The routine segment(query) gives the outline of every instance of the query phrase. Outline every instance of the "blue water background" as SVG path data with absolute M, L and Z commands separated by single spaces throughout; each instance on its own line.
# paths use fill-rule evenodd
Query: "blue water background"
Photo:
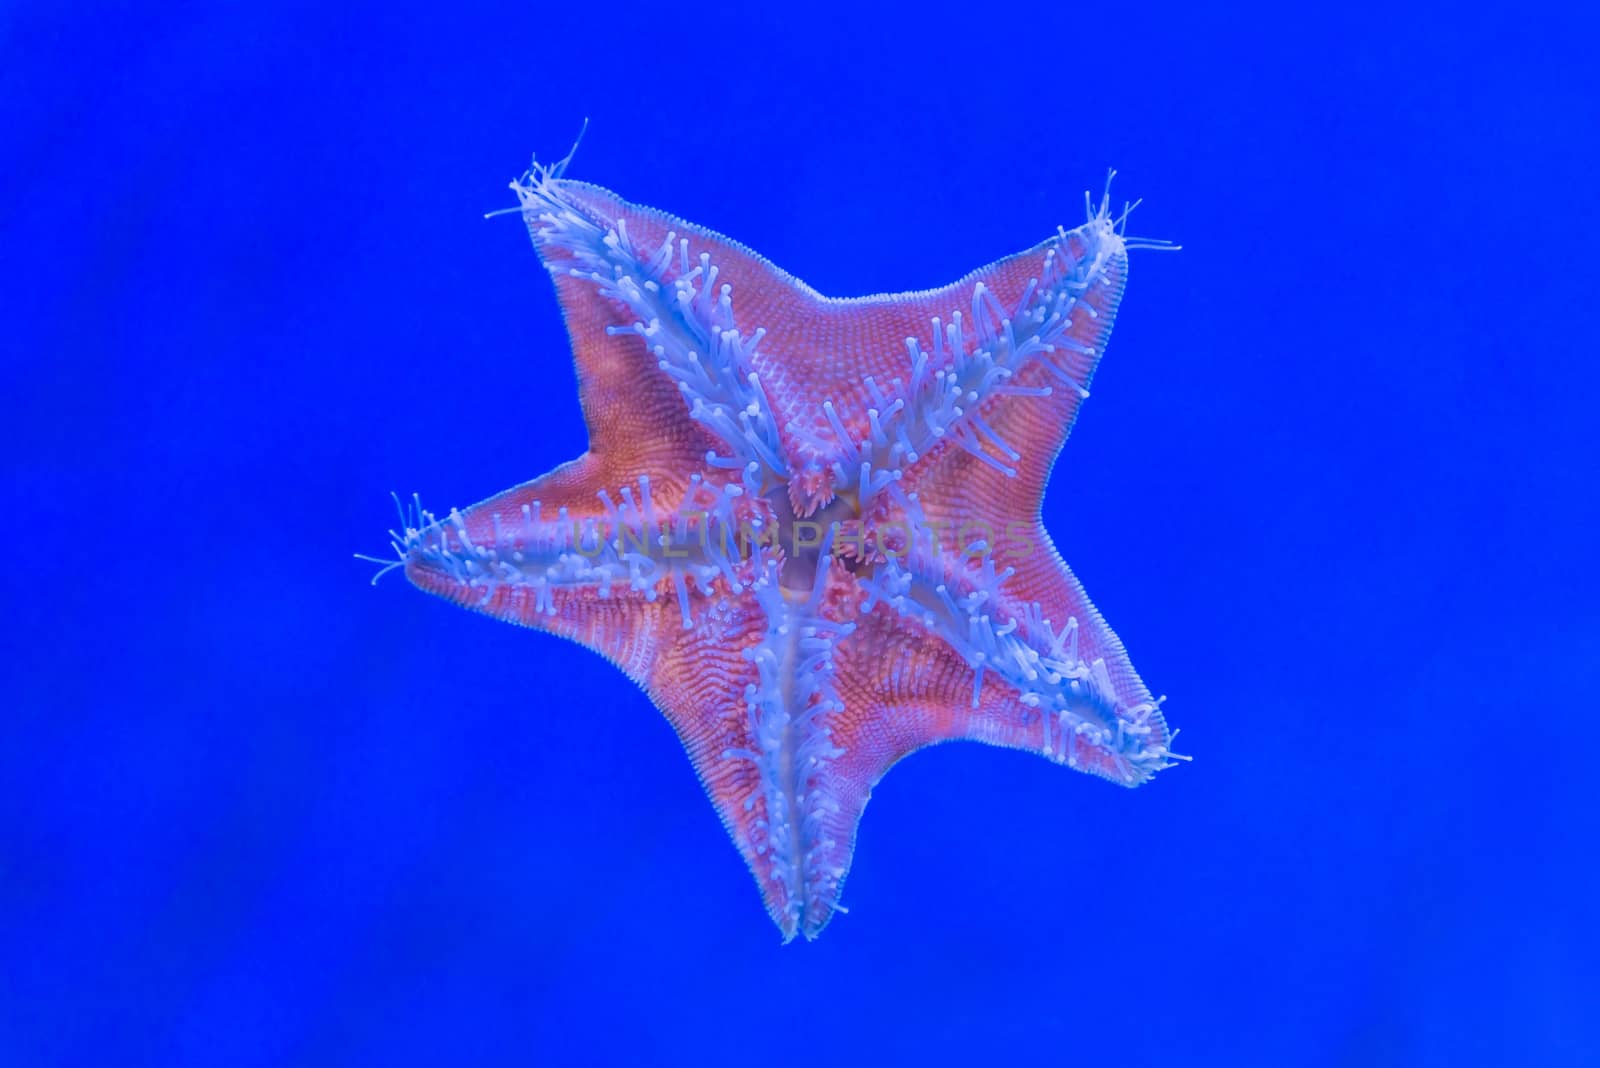
M 594 1064 L 1579 1065 L 1600 1063 L 1594 714 L 1600 659 L 1596 584 L 1596 78 L 1584 16 L 1539 4 L 1408 13 L 1402 6 L 1217 9 L 776 7 L 744 14 L 703 5 L 6 5 L 0 23 L 0 260 L 4 273 L 4 722 L 0 761 L 0 1065 Z M 1117 193 L 1147 198 L 1133 229 L 1184 243 L 1182 254 L 1136 254 L 1116 336 L 1045 502 L 1047 523 L 1196 758 L 1133 793 L 1017 753 L 955 745 L 915 755 L 885 779 L 866 814 L 841 916 L 818 943 L 784 947 L 664 720 L 625 678 L 583 649 L 452 609 L 350 558 L 384 546 L 392 489 L 459 506 L 546 471 L 585 447 L 566 342 L 552 291 L 515 217 L 484 221 L 533 152 L 560 157 L 587 115 L 592 125 L 570 173 L 734 235 L 829 294 L 930 287 L 1081 220 L 1081 191 L 1118 167 Z

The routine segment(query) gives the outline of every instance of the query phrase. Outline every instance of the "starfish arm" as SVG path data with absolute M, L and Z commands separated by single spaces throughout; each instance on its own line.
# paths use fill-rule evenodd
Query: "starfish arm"
M 910 493 L 929 483 L 962 484 L 943 474 L 948 468 L 966 472 L 982 466 L 1015 481 L 1007 495 L 1036 501 L 1056 454 L 1070 431 L 1112 327 L 1126 278 L 1127 246 L 1104 202 L 1085 224 L 1024 252 L 997 261 L 938 291 L 882 299 L 904 331 L 900 367 L 863 380 L 866 398 L 851 394 L 825 403 L 843 461 L 836 473 L 837 486 L 857 490 L 864 506 L 893 483 Z
M 752 591 L 724 599 L 717 610 L 703 614 L 693 629 L 675 631 L 671 639 L 660 644 L 640 683 L 674 728 L 723 825 L 755 879 L 767 911 L 787 942 L 799 932 L 805 908 L 804 867 L 793 793 L 784 794 L 784 765 L 795 734 L 784 729 L 787 696 L 793 692 L 779 674 L 788 636 L 776 636 L 768 613 Z
M 814 940 L 840 908 L 838 898 L 851 861 L 856 825 L 867 798 L 871 750 L 856 743 L 862 735 L 836 684 L 835 655 L 854 630 L 854 582 L 842 568 L 824 565 L 808 593 L 783 589 L 775 560 L 766 557 L 746 596 L 734 599 L 661 649 L 644 685 L 673 724 L 727 830 L 755 878 L 768 911 L 787 943 L 798 935 Z M 892 723 L 866 725 L 875 736 L 896 730 Z
M 901 630 L 915 638 L 909 649 L 896 646 L 915 663 L 932 656 L 942 667 L 936 671 L 913 671 L 913 675 L 959 679 L 965 689 L 939 692 L 975 711 L 988 707 L 976 734 L 956 735 L 1024 747 L 1128 786 L 1138 785 L 1170 763 L 1169 733 L 1159 707 L 1134 670 L 1124 649 L 1040 528 L 1026 551 L 1003 556 L 981 541 L 944 543 L 931 536 L 876 565 L 860 584 L 869 592 L 863 607 L 872 620 L 898 619 Z M 997 568 L 996 559 L 1012 561 Z
M 953 740 L 968 740 L 1033 752 L 1054 762 L 1128 785 L 1137 784 L 1164 763 L 1165 727 L 1153 702 L 1142 712 L 1148 729 L 1142 749 L 1117 727 L 1136 729 L 1131 718 L 1118 719 L 1103 663 L 1086 669 L 1077 677 L 1055 676 L 1035 660 L 1033 680 L 995 658 L 995 670 L 975 673 L 968 643 L 950 640 L 947 621 L 899 609 L 881 599 L 871 606 L 841 609 L 850 622 L 829 649 L 830 705 L 805 726 L 809 745 L 823 755 L 808 761 L 800 792 L 807 814 L 805 849 L 811 873 L 799 930 L 814 939 L 840 908 L 838 899 L 853 859 L 860 819 L 876 785 L 895 763 L 923 747 Z M 1040 658 L 1063 668 L 1075 657 L 1073 628 L 1064 628 Z
M 754 463 L 761 478 L 781 482 L 789 473 L 783 432 L 763 375 L 774 363 L 761 347 L 767 331 L 758 324 L 763 317 L 788 315 L 814 298 L 804 286 L 746 249 L 710 231 L 649 208 L 630 204 L 603 189 L 536 170 L 514 185 L 535 247 L 553 276 L 574 342 L 595 451 L 628 440 L 607 422 L 611 411 L 637 407 L 640 391 L 669 410 L 663 417 L 683 428 L 698 428 L 713 447 L 699 450 L 711 465 L 741 472 Z M 734 295 L 738 295 L 742 314 L 735 316 Z
M 1014 482 L 1010 497 L 1037 502 L 1056 455 L 1070 433 L 1108 339 L 1126 282 L 1127 256 L 1124 241 L 1103 214 L 1033 251 L 987 268 L 971 286 L 971 316 L 945 325 L 944 380 L 924 372 L 916 389 L 909 389 L 903 422 L 915 430 L 899 434 L 907 443 L 891 449 L 890 464 L 897 467 L 910 447 L 903 489 L 913 493 L 926 483 L 947 481 L 946 468 L 964 473 L 983 467 Z M 914 340 L 909 346 L 925 367 L 933 365 Z
M 857 813 L 848 773 L 841 776 L 834 764 L 847 754 L 832 735 L 834 720 L 845 710 L 835 686 L 835 651 L 853 630 L 853 584 L 843 569 L 823 561 L 808 592 L 782 587 L 777 567 L 753 587 L 764 624 L 759 642 L 746 653 L 756 672 L 744 693 L 749 743 L 724 755 L 754 772 L 759 785 L 762 840 L 756 857 L 747 856 L 763 891 L 768 910 L 788 941 L 800 933 L 813 940 L 832 918 L 848 865 Z
M 421 589 L 499 619 L 557 632 L 595 649 L 625 667 L 636 680 L 638 659 L 654 649 L 649 637 L 670 615 L 681 629 L 688 629 L 725 595 L 742 593 L 755 567 L 738 538 L 772 523 L 766 501 L 739 493 L 740 486 L 710 484 L 700 474 L 653 480 L 648 474 L 621 486 L 604 482 L 608 467 L 590 454 L 531 481 L 440 519 L 418 507 L 395 538 L 409 579 Z
M 868 784 L 875 783 L 893 764 L 925 746 L 963 739 L 1032 752 L 1059 763 L 1115 781 L 1127 782 L 1124 759 L 1086 732 L 1077 732 L 1071 722 L 1027 699 L 1028 693 L 1001 680 L 999 673 L 986 673 L 974 702 L 974 672 L 960 652 L 930 637 L 926 629 L 881 606 L 859 619 L 855 642 L 840 657 L 840 688 L 852 704 L 858 702 L 869 710 L 857 716 L 870 743 L 856 745 L 856 765 L 868 773 Z M 839 731 L 842 746 L 852 741 L 849 732 Z M 891 672 L 881 670 L 884 662 L 893 663 Z
M 922 484 L 920 492 L 904 497 L 911 505 L 906 527 L 926 533 L 912 554 L 881 569 L 868 582 L 881 594 L 907 593 L 924 603 L 943 603 L 932 591 L 943 582 L 959 602 L 973 605 L 972 615 L 989 621 L 979 629 L 1016 627 L 1008 643 L 1022 642 L 1041 655 L 1070 633 L 1073 656 L 1067 676 L 1081 679 L 1084 669 L 1092 670 L 1116 717 L 1152 727 L 1145 746 L 1160 759 L 1147 767 L 1165 766 L 1165 747 L 1169 739 L 1156 702 L 1134 668 L 1125 649 L 1060 554 L 1038 514 L 1038 496 L 1019 491 L 1020 476 L 1009 477 L 964 455 L 948 457 L 941 477 Z M 972 619 L 946 613 L 945 630 L 966 632 L 974 625 Z M 900 588 L 885 580 L 898 568 L 904 571 Z M 960 495 L 948 491 L 951 486 L 963 487 Z

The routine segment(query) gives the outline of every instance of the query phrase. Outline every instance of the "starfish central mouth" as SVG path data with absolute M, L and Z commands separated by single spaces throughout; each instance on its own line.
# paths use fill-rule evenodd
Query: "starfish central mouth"
M 825 555 L 837 560 L 843 555 L 838 551 L 840 531 L 846 523 L 860 524 L 859 505 L 853 493 L 836 495 L 825 507 L 808 515 L 798 514 L 786 489 L 779 489 L 769 494 L 767 499 L 775 520 L 775 536 L 783 554 L 779 583 L 785 590 L 801 595 L 809 595 L 816 583 L 818 566 Z

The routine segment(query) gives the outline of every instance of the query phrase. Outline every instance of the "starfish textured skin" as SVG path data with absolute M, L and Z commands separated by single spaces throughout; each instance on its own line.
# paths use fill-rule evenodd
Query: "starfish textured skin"
M 737 242 L 561 175 L 565 165 L 534 169 L 513 185 L 536 250 L 551 274 L 572 342 L 589 450 L 541 477 L 441 519 L 413 505 L 394 541 L 407 578 L 420 589 L 484 614 L 567 637 L 601 653 L 641 686 L 672 724 L 785 939 L 817 937 L 836 911 L 869 792 L 897 760 L 929 744 L 964 738 L 1025 751 L 1133 787 L 1176 760 L 1162 711 L 1043 529 L 1039 513 L 1048 476 L 1085 397 L 1124 290 L 1129 240 L 1103 198 L 1082 225 L 935 290 L 851 299 L 826 298 Z

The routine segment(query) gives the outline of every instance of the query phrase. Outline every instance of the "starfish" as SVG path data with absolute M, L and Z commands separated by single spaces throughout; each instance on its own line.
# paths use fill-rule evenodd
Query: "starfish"
M 566 159 L 511 183 L 537 253 L 550 273 L 569 330 L 589 440 L 586 453 L 536 479 L 440 519 L 413 501 L 393 537 L 399 566 L 416 587 L 483 614 L 571 639 L 604 655 L 638 684 L 670 721 L 785 940 L 817 937 L 837 910 L 863 809 L 875 784 L 899 759 L 929 744 L 963 738 L 1022 750 L 1133 787 L 1176 760 L 1161 708 L 1053 545 L 1039 518 L 1046 481 L 1088 389 L 1123 293 L 1129 248 L 1165 246 L 1130 238 L 1106 196 L 1086 206 L 1086 222 L 939 289 L 850 299 L 827 298 L 734 240 L 564 176 Z M 529 404 L 546 398 L 530 373 Z

